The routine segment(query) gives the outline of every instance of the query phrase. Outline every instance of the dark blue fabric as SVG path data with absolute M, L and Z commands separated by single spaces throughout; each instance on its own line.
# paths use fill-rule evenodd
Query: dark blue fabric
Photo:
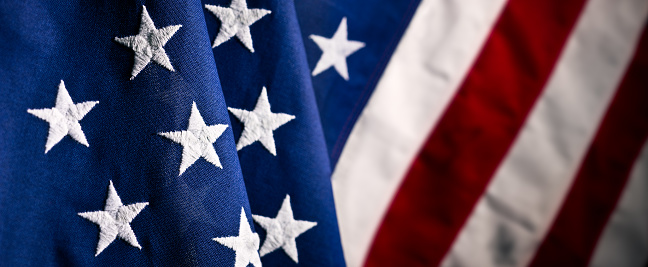
M 72 1 L 2 0 L 0 4 L 0 139 L 0 266 L 233 266 L 234 251 L 216 242 L 211 238 L 238 235 L 240 209 L 244 208 L 251 223 L 250 211 L 231 127 L 213 144 L 223 165 L 221 170 L 201 158 L 182 175 L 178 176 L 182 146 L 158 135 L 159 132 L 186 130 L 193 100 L 207 124 L 230 124 L 209 40 L 202 5 L 199 1 Z M 124 203 L 146 202 L 150 203 L 130 224 L 142 247 L 141 251 L 118 238 L 98 256 L 94 256 L 99 234 L 99 226 L 78 216 L 78 212 L 103 210 L 110 179 Z M 63 79 L 74 102 L 100 101 L 80 122 L 90 145 L 85 147 L 68 136 L 44 154 L 49 125 L 26 110 L 54 107 L 59 80 Z M 164 47 L 176 72 L 171 72 L 152 62 L 133 80 L 129 80 L 134 58 L 134 51 L 113 41 L 114 37 L 132 36 L 138 33 L 144 3 L 157 28 L 180 24 L 184 25 Z M 267 84 L 272 88 L 281 88 L 274 84 Z
M 313 34 L 329 38 L 333 36 L 343 17 L 347 17 L 348 33 L 348 39 L 363 42 L 366 46 L 348 57 L 347 61 L 350 79 L 346 82 L 333 67 L 312 78 L 327 145 L 331 160 L 332 166 L 335 166 L 346 141 L 361 112 L 366 104 L 413 15 L 421 0 L 375 0 L 353 1 L 310 0 L 312 1 L 294 1 L 295 3 L 307 54 L 309 65 L 313 70 L 323 51 L 308 37 Z
M 251 53 L 235 37 L 213 49 L 227 105 L 238 109 L 253 110 L 264 85 L 267 89 L 272 112 L 290 114 L 297 117 L 273 132 L 278 156 L 273 156 L 258 141 L 238 151 L 253 214 L 275 218 L 286 194 L 290 195 L 295 219 L 318 222 L 316 226 L 296 238 L 300 266 L 345 266 L 342 252 L 330 181 L 330 168 L 310 75 L 293 2 L 282 0 L 265 1 L 247 0 L 248 8 L 263 8 L 272 12 L 250 26 L 255 52 Z M 297 266 L 281 248 L 262 257 L 264 266 Z M 220 22 L 211 12 L 204 10 L 212 41 L 220 29 Z M 240 138 L 243 126 L 235 117 L 231 116 L 235 138 Z M 229 7 L 231 0 L 203 0 L 205 4 Z M 261 240 L 265 240 L 265 231 L 257 225 Z

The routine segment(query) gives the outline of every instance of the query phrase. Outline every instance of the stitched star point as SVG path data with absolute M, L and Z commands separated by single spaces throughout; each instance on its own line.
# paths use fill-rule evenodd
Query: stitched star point
M 143 7 L 139 32 L 137 35 L 120 38 L 121 37 L 114 37 L 116 42 L 132 49 L 135 54 L 133 67 L 130 80 L 133 80 L 152 60 L 170 71 L 175 71 L 164 48 L 163 48 L 170 39 L 183 25 L 173 25 L 157 29 L 145 6 Z
M 235 267 L 245 267 L 251 264 L 256 267 L 262 267 L 258 251 L 260 240 L 258 234 L 252 232 L 251 228 L 246 216 L 243 207 L 241 210 L 238 236 L 234 236 L 213 238 L 213 240 L 235 251 Z
M 95 256 L 97 256 L 118 237 L 134 247 L 142 249 L 130 225 L 131 221 L 150 203 L 143 202 L 126 205 L 123 205 L 119 196 L 111 180 L 110 182 L 104 210 L 78 213 L 79 216 L 88 220 L 98 225 L 100 229 L 99 239 L 96 250 Z
M 66 88 L 63 80 L 61 80 L 58 89 L 55 106 L 53 108 L 39 109 L 28 109 L 27 112 L 49 123 L 50 126 L 45 148 L 45 153 L 47 153 L 66 136 L 68 135 L 81 144 L 89 148 L 89 144 L 79 122 L 99 101 L 88 101 L 75 104 L 72 100 Z
M 266 89 L 264 86 L 260 95 L 257 101 L 255 108 L 251 111 L 233 108 L 229 107 L 228 109 L 240 122 L 244 124 L 244 129 L 237 144 L 237 151 L 257 141 L 259 141 L 272 155 L 276 156 L 276 149 L 273 131 L 295 118 L 295 116 L 283 113 L 274 113 L 271 111 Z
M 235 36 L 250 52 L 254 53 L 253 43 L 250 31 L 250 26 L 266 15 L 271 13 L 271 10 L 261 9 L 248 9 L 247 6 L 246 0 L 232 0 L 230 7 L 224 7 L 206 4 L 205 8 L 215 15 L 221 22 L 221 26 L 219 32 L 214 40 L 212 48 L 214 48 L 225 42 Z
M 317 225 L 317 223 L 313 222 L 294 219 L 293 212 L 290 202 L 290 196 L 286 195 L 281 207 L 275 218 L 270 218 L 258 215 L 252 215 L 255 222 L 257 222 L 260 226 L 266 230 L 267 234 L 266 238 L 259 252 L 261 256 L 263 256 L 280 248 L 296 263 L 298 263 L 298 253 L 296 243 L 296 238 L 308 230 Z
M 363 42 L 348 40 L 347 35 L 348 35 L 347 28 L 347 20 L 345 16 L 341 22 L 333 37 L 329 38 L 316 35 L 310 35 L 309 38 L 313 40 L 318 46 L 322 50 L 322 54 L 314 69 L 311 76 L 315 76 L 332 67 L 346 80 L 349 80 L 349 76 L 346 59 L 352 54 L 365 46 Z
M 226 129 L 227 125 L 224 124 L 206 125 L 199 111 L 195 102 L 193 102 L 192 109 L 187 130 L 180 131 L 164 132 L 158 134 L 171 140 L 183 146 L 182 158 L 179 173 L 181 175 L 200 158 L 203 158 L 217 167 L 222 168 L 221 162 L 215 150 L 213 145 Z

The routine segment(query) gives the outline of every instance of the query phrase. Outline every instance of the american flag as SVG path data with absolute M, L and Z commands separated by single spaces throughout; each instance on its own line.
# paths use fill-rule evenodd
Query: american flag
M 645 266 L 648 262 L 648 56 L 648 1 L 642 0 L 487 0 L 372 0 L 354 1 L 326 0 L 80 1 L 0 0 L 0 251 L 0 266 L 586 266 Z

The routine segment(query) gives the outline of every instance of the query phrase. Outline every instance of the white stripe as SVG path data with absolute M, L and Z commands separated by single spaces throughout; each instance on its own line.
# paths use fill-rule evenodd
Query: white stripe
M 530 114 L 520 134 L 477 205 L 444 261 L 444 266 L 524 266 L 528 264 L 556 215 L 579 166 L 630 60 L 648 10 L 648 2 L 644 0 L 590 0 L 583 11 L 574 31 L 570 37 L 546 88 Z
M 645 144 L 642 153 L 636 162 L 627 184 L 619 202 L 598 243 L 591 262 L 591 266 L 602 267 L 613 266 L 617 267 L 632 266 L 644 266 L 648 261 L 648 144 Z
M 349 266 L 358 266 L 362 264 L 386 210 L 411 163 L 476 58 L 506 0 L 459 0 L 449 1 L 423 0 L 420 5 L 368 103 L 353 129 L 334 172 L 332 181 L 345 257 Z

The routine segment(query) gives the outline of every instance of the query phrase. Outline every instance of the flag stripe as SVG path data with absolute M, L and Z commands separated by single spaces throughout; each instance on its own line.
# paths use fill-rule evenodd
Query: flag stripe
M 645 76 L 648 71 L 648 50 L 640 49 L 627 74 L 609 110 L 593 143 L 590 148 L 577 177 L 553 225 L 532 261 L 532 266 L 554 266 L 559 263 L 571 266 L 587 266 L 594 247 L 619 198 L 635 161 L 648 134 L 648 121 L 644 118 L 648 111 L 648 92 L 646 88 Z M 643 35 L 640 48 L 648 44 L 648 36 Z M 620 4 L 619 0 L 611 4 Z
M 585 1 L 537 1 L 511 0 L 505 8 L 475 65 L 410 169 L 387 213 L 377 234 L 366 262 L 368 266 L 389 265 L 438 265 L 449 248 L 512 142 L 544 85 L 583 6 Z
M 448 266 L 464 265 L 499 266 L 506 264 L 525 265 L 530 260 L 558 211 L 563 200 L 584 157 L 627 66 L 631 61 L 634 48 L 641 31 L 642 24 L 647 8 L 644 0 L 628 0 L 611 2 L 606 0 L 590 0 L 584 10 L 546 87 L 505 159 L 500 166 L 482 198 L 446 258 Z
M 421 1 L 410 1 L 407 6 L 401 20 L 397 25 L 398 26 L 386 47 L 375 67 L 368 77 L 367 82 L 358 97 L 340 131 L 330 152 L 332 161 L 332 166 L 335 166 L 353 128 L 371 96 L 384 74 L 385 69 L 402 38 L 404 33 L 407 29 Z M 404 0 L 401 4 L 405 4 Z
M 477 56 L 506 1 L 461 0 L 452 2 L 425 0 L 420 5 L 408 29 L 350 136 L 333 175 L 333 184 L 339 221 L 345 252 L 345 257 L 349 266 L 358 266 L 362 264 L 376 230 L 398 186 L 433 126 L 458 88 Z
M 648 259 L 648 176 L 648 143 L 645 143 L 641 156 L 635 163 L 635 165 L 622 197 L 604 231 L 598 243 L 592 258 L 590 266 L 600 267 L 617 266 L 644 266 Z

